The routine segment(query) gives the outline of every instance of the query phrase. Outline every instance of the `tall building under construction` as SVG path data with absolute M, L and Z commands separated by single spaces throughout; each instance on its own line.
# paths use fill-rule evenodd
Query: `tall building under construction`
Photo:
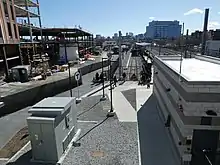
M 29 32 L 29 42 L 33 42 L 32 31 L 32 29 L 37 29 L 40 31 L 42 30 L 41 25 L 40 13 L 38 0 L 35 1 L 31 0 L 1 0 L 0 3 L 0 43 L 1 44 L 0 49 L 0 66 L 2 71 L 3 67 L 6 75 L 7 76 L 9 68 L 10 68 L 15 65 L 22 64 L 23 64 L 23 61 L 21 51 L 21 47 L 22 38 L 20 38 L 20 32 L 26 30 L 30 31 Z
M 93 45 L 93 35 L 90 33 L 84 30 L 79 26 L 75 26 L 74 28 L 42 28 L 40 10 L 39 0 L 0 0 L 0 5 L 0 24 L 0 76 L 5 75 L 7 78 L 9 75 L 9 69 L 15 66 L 20 65 L 35 65 L 35 61 L 39 61 L 39 60 L 44 58 L 46 53 L 49 57 L 49 59 L 55 58 L 55 61 L 60 58 L 60 47 L 61 49 L 63 44 L 71 50 L 79 49 L 79 55 L 82 56 L 86 55 L 91 49 Z

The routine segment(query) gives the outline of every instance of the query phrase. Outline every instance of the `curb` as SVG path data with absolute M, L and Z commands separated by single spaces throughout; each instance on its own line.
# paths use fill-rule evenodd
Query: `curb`
M 62 165 L 63 162 L 65 158 L 70 151 L 70 150 L 74 143 L 76 143 L 76 142 L 78 139 L 81 133 L 81 129 L 78 129 L 75 135 L 69 144 L 66 150 L 63 154 L 60 159 L 56 164 L 57 165 Z
M 73 143 L 75 143 L 79 137 L 81 133 L 81 129 L 78 129 L 75 135 L 69 144 L 66 150 L 63 154 L 60 159 L 56 164 L 57 165 L 62 165 L 63 162 L 66 156 L 69 152 L 71 148 L 73 145 Z M 28 141 L 14 156 L 9 159 L 5 158 L 0 159 L 0 160 L 4 160 L 8 161 L 5 163 L 8 164 L 14 162 L 18 159 L 20 159 L 18 158 L 23 155 L 19 155 L 23 152 L 21 151 L 24 151 L 28 146 L 32 142 Z M 38 162 L 38 161 L 35 161 L 31 159 L 30 161 L 33 162 Z M 44 163 L 46 162 L 42 162 L 40 160 L 39 163 Z
M 16 154 L 9 159 L 6 164 L 10 163 L 16 160 L 17 156 L 19 158 L 20 153 L 22 153 L 23 149 L 24 151 L 29 144 L 30 146 L 30 141 L 28 141 L 20 150 L 16 152 Z

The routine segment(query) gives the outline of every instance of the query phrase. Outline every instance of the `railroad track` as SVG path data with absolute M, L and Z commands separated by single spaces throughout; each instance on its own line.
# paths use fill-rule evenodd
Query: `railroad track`
M 134 56 L 130 58 L 130 60 L 127 72 L 127 76 L 128 80 L 131 80 L 132 75 L 134 74 L 136 75 L 138 80 L 139 80 L 140 76 L 140 72 L 142 68 L 142 64 L 141 59 L 138 55 L 138 57 L 134 57 Z

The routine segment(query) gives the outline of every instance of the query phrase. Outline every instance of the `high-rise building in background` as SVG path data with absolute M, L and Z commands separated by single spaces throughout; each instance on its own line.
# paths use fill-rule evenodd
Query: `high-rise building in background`
M 131 32 L 129 32 L 129 36 L 132 37 L 135 35 Z
M 181 27 L 182 27 L 179 23 L 179 21 L 175 21 L 177 20 L 173 21 L 153 21 L 148 24 L 150 25 L 146 27 L 146 37 L 152 39 L 166 39 L 179 38 L 181 35 Z
M 103 37 L 99 34 L 97 34 L 96 37 L 96 39 L 101 39 Z
M 118 39 L 118 33 L 114 33 L 113 38 L 114 39 Z

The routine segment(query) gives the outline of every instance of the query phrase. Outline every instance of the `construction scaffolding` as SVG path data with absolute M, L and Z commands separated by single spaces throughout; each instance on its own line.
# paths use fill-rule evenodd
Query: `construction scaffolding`
M 20 33 L 19 33 L 23 28 L 27 28 L 29 31 L 29 35 L 30 39 L 27 39 L 29 43 L 28 44 L 28 48 L 26 52 L 30 52 L 30 46 L 32 50 L 30 53 L 35 54 L 34 46 L 33 42 L 32 31 L 33 28 L 37 28 L 40 32 L 41 30 L 41 21 L 39 9 L 39 4 L 38 0 L 5 0 L 0 2 L 0 12 L 4 14 L 1 15 L 3 21 L 0 24 L 0 33 L 1 31 L 0 40 L 1 47 L 0 58 L 0 62 L 4 63 L 4 68 L 6 77 L 10 76 L 9 75 L 9 69 L 17 65 L 23 65 L 24 59 L 27 58 L 31 59 L 31 57 L 25 57 L 29 54 L 28 53 L 24 55 L 23 52 L 25 52 L 24 50 L 24 46 L 22 46 L 22 40 L 20 37 Z M 34 24 L 31 20 L 31 18 L 36 18 L 38 21 L 38 23 L 34 25 Z M 34 11 L 37 9 L 37 12 Z

